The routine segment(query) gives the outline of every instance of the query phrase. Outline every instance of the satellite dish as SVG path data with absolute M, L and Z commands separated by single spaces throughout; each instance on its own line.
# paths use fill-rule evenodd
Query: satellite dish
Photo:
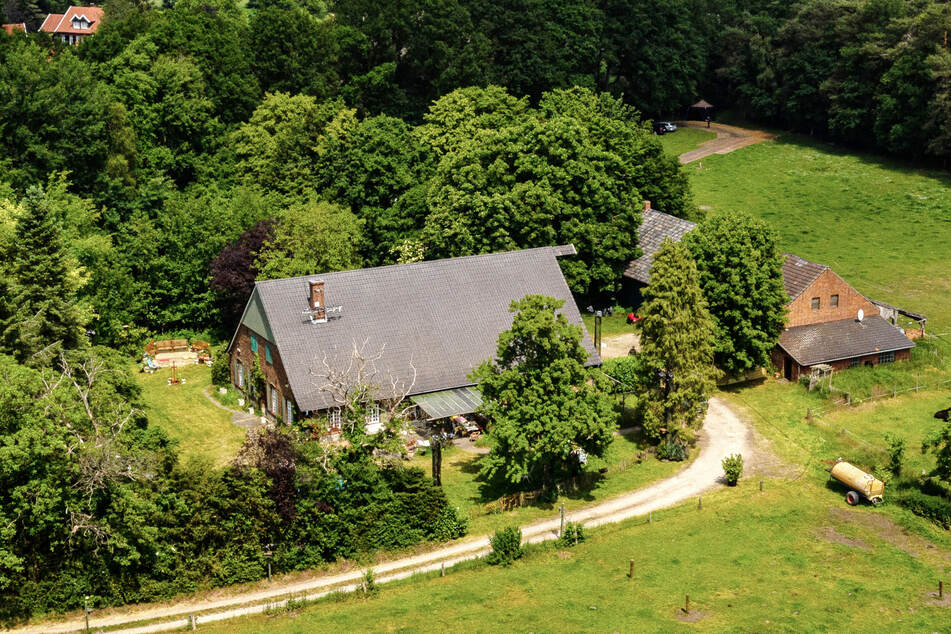
M 857 316 L 857 321 L 862 322 L 864 318 L 864 313 L 863 309 L 859 308 Z

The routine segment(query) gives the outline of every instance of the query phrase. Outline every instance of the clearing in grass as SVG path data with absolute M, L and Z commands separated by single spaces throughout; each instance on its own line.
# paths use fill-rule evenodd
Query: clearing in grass
M 237 454 L 245 437 L 245 430 L 233 424 L 231 413 L 215 405 L 203 391 L 210 392 L 215 389 L 211 382 L 210 368 L 203 365 L 187 365 L 175 369 L 178 376 L 186 381 L 181 385 L 167 385 L 172 370 L 164 368 L 152 374 L 142 373 L 135 374 L 142 389 L 142 398 L 150 424 L 159 426 L 172 438 L 179 441 L 179 450 L 183 457 L 200 456 L 210 459 L 214 465 L 221 466 L 228 463 Z
M 663 135 L 659 140 L 667 153 L 677 156 L 689 151 L 696 149 L 706 142 L 716 138 L 716 133 L 711 131 L 693 128 L 680 127 L 676 132 Z

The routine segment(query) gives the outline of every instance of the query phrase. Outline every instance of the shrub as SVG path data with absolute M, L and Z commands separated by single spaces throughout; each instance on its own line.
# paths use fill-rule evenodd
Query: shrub
M 890 434 L 885 434 L 885 439 L 889 446 L 888 452 L 889 460 L 888 469 L 896 478 L 900 476 L 906 446 L 906 442 L 904 438 Z
M 508 566 L 523 555 L 523 549 L 521 543 L 522 534 L 520 529 L 516 527 L 506 527 L 495 532 L 491 540 L 492 551 L 486 559 L 489 564 Z
M 377 588 L 375 584 L 375 575 L 372 569 L 365 570 L 362 581 L 363 583 L 363 589 L 366 594 L 371 594 L 376 592 Z
M 211 378 L 214 385 L 219 386 L 225 386 L 229 384 L 231 380 L 230 371 L 230 358 L 226 351 L 226 346 L 219 346 L 214 352 L 214 357 L 211 369 Z
M 668 434 L 661 441 L 657 448 L 656 454 L 658 459 L 662 460 L 679 461 L 687 460 L 688 455 L 688 451 L 686 446 L 679 438 L 672 434 Z
M 729 486 L 735 486 L 742 474 L 743 468 L 743 459 L 741 454 L 733 454 L 723 459 L 721 464 L 723 468 L 726 482 Z
M 910 490 L 899 495 L 895 501 L 915 514 L 928 519 L 942 526 L 946 529 L 951 529 L 951 502 L 943 498 L 916 491 Z
M 447 506 L 441 508 L 438 516 L 432 526 L 432 535 L 435 540 L 440 541 L 446 541 L 459 538 L 463 536 L 467 533 L 469 520 L 468 516 Z
M 582 523 L 567 522 L 563 532 L 559 537 L 557 541 L 557 546 L 564 548 L 568 548 L 580 542 L 585 541 Z

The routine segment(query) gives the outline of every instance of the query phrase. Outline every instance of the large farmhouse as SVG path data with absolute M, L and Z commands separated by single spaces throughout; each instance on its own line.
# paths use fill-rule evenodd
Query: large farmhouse
M 789 299 L 787 325 L 771 355 L 773 365 L 788 379 L 795 380 L 812 367 L 825 364 L 835 370 L 907 359 L 914 344 L 897 325 L 898 314 L 904 315 L 922 325 L 924 317 L 867 298 L 852 287 L 827 266 L 813 263 L 787 253 L 783 268 L 784 285 Z M 643 222 L 639 231 L 639 245 L 642 255 L 630 263 L 624 273 L 623 289 L 632 305 L 640 304 L 640 291 L 650 282 L 650 268 L 655 254 L 666 237 L 678 241 L 696 227 L 694 223 L 651 209 L 649 203 L 645 203 Z
M 421 418 L 434 419 L 473 412 L 481 402 L 468 374 L 480 364 L 496 355 L 498 334 L 512 326 L 513 314 L 509 312 L 510 303 L 529 294 L 541 294 L 565 300 L 561 313 L 570 321 L 585 328 L 556 258 L 577 253 L 572 245 L 566 245 L 266 281 L 256 283 L 228 349 L 233 385 L 246 391 L 255 360 L 266 380 L 265 408 L 268 416 L 292 422 L 296 417 L 326 415 L 331 425 L 339 419 L 333 395 L 322 388 L 327 371 L 343 372 L 350 366 L 355 346 L 370 353 L 382 382 L 405 386 L 405 395 L 418 405 Z M 583 337 L 589 364 L 601 363 L 588 336 Z M 371 425 L 380 422 L 371 412 Z

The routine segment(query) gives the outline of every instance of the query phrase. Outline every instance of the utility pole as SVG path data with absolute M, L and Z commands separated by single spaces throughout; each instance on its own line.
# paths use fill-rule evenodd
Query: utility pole
M 595 314 L 594 341 L 597 354 L 600 356 L 601 352 L 602 318 L 602 311 L 598 310 Z

